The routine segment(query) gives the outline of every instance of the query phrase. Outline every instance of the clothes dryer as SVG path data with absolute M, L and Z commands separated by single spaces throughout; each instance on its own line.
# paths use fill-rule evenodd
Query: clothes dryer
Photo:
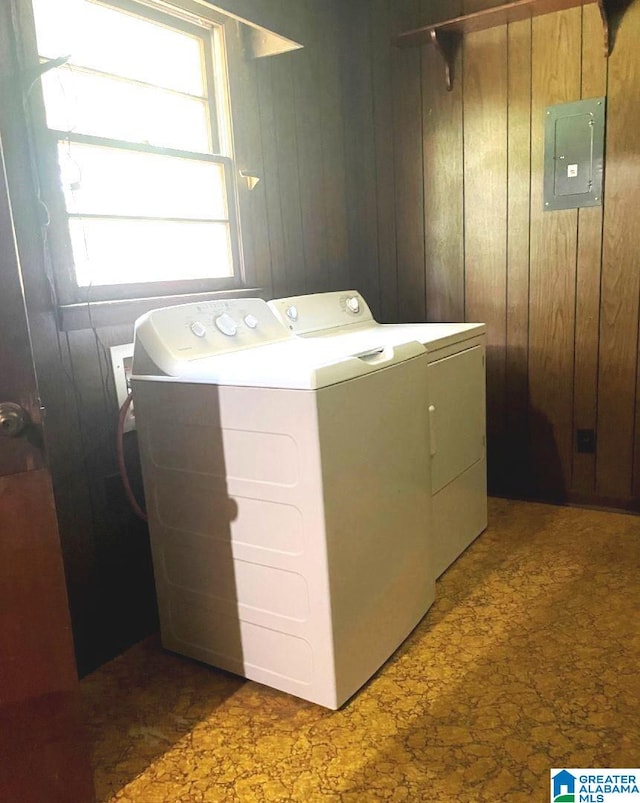
M 471 323 L 379 324 L 374 318 L 364 298 L 355 290 L 270 300 L 269 305 L 291 332 L 306 339 L 341 340 L 346 348 L 367 350 L 373 342 L 393 344 L 412 338 L 423 344 L 428 352 L 429 382 L 420 407 L 427 410 L 430 423 L 430 447 L 431 463 L 430 486 L 432 496 L 433 526 L 430 532 L 436 576 L 442 574 L 449 566 L 487 526 L 485 359 L 486 325 Z
M 334 709 L 351 697 L 396 649 L 425 614 L 434 599 L 435 573 L 425 533 L 430 521 L 430 498 L 425 482 L 429 469 L 427 409 L 414 410 L 414 399 L 427 393 L 427 354 L 417 342 L 384 343 L 353 351 L 337 341 L 307 341 L 294 337 L 260 299 L 239 299 L 184 305 L 150 312 L 137 321 L 132 380 L 163 644 L 167 648 Z

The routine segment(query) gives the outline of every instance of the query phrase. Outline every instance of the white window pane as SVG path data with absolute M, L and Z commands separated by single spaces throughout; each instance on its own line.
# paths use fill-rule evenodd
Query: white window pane
M 165 90 L 130 83 L 122 79 L 110 78 L 75 70 L 67 66 L 45 74 L 42 79 L 48 127 L 55 129 L 197 152 L 211 152 L 209 132 L 208 105 L 206 101 L 174 94 Z
M 160 24 L 91 2 L 81 3 L 77 0 L 63 0 L 56 2 L 49 0 L 33 0 L 39 53 L 45 57 L 53 58 L 71 54 L 71 63 L 187 93 L 204 96 L 205 90 L 201 40 L 184 32 L 167 28 Z
M 73 214 L 227 220 L 224 167 L 217 163 L 69 142 L 60 142 L 58 147 L 62 181 L 68 213 Z
M 82 38 L 84 23 L 84 12 L 87 5 L 86 0 L 32 0 L 33 10 L 36 28 L 38 52 L 41 56 L 48 58 L 55 58 L 72 54 L 75 44 Z
M 223 223 L 176 223 L 172 222 L 77 219 L 69 220 L 77 281 L 82 286 L 195 279 L 232 277 L 233 266 L 229 226 Z

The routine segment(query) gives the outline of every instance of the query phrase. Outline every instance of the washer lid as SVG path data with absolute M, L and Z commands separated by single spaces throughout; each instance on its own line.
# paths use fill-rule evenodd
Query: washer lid
M 295 339 L 291 342 L 263 346 L 187 362 L 179 366 L 158 365 L 162 371 L 170 367 L 177 372 L 167 376 L 140 376 L 134 373 L 133 379 L 161 381 L 178 381 L 209 384 L 290 389 L 315 390 L 369 374 L 421 355 L 427 355 L 424 347 L 414 342 L 394 346 L 390 345 L 376 347 L 363 352 L 345 355 L 345 350 L 340 343 L 338 348 L 316 348 L 325 344 L 320 340 Z

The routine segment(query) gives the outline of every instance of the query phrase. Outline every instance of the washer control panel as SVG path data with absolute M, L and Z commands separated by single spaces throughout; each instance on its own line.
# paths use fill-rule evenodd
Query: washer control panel
M 291 339 L 293 336 L 286 326 L 276 317 L 265 301 L 253 298 L 239 298 L 193 303 L 154 310 L 141 317 L 136 323 L 136 341 L 142 345 L 150 357 L 159 365 L 168 358 L 173 362 L 189 361 L 218 355 L 227 352 Z
M 269 305 L 284 324 L 293 332 L 298 335 L 311 333 L 329 329 L 373 322 L 373 316 L 364 298 L 356 291 L 345 291 L 313 294 L 269 301 Z

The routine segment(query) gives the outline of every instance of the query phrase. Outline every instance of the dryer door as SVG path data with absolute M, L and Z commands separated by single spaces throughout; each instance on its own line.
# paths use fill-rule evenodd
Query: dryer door
M 485 454 L 485 382 L 484 347 L 479 345 L 429 364 L 429 412 L 431 432 L 432 472 L 432 493 L 434 494 L 464 472 Z

